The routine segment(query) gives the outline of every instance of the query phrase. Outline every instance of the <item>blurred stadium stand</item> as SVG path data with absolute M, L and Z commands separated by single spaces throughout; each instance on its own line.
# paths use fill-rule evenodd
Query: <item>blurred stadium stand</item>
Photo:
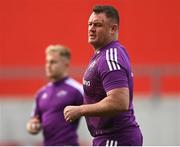
M 134 68 L 135 77 L 138 76 L 140 77 L 145 75 L 151 79 L 151 92 L 148 94 L 141 93 L 137 94 L 136 92 L 134 99 L 135 99 L 134 103 L 136 116 L 144 135 L 144 145 L 180 145 L 180 139 L 179 141 L 180 133 L 180 128 L 178 124 L 180 123 L 180 119 L 179 115 L 180 109 L 180 93 L 172 94 L 164 94 L 162 93 L 160 85 L 162 85 L 160 78 L 166 75 L 171 76 L 180 75 L 180 71 L 178 67 L 173 67 L 175 68 L 171 67 L 161 67 L 163 68 L 151 67 L 138 67 Z M 0 99 L 0 138 L 1 144 L 14 145 L 41 145 L 42 139 L 41 134 L 34 136 L 29 135 L 26 131 L 26 124 L 29 118 L 30 113 L 32 108 L 33 101 L 32 96 L 15 96 L 1 96 Z M 80 126 L 78 131 L 79 135 L 79 139 L 82 145 L 91 145 L 91 137 L 87 129 L 86 124 L 84 118 L 81 121 Z M 17 75 L 13 78 L 18 79 L 18 76 L 26 78 L 32 76 L 38 78 L 42 77 L 43 68 L 34 69 L 28 70 L 29 75 L 24 75 L 20 68 Z M 77 77 L 83 74 L 84 68 L 82 67 L 71 68 L 70 73 L 73 77 Z M 0 77 L 7 78 L 8 74 L 4 74 L 2 77 L 2 71 Z M 7 73 L 12 73 L 8 71 Z

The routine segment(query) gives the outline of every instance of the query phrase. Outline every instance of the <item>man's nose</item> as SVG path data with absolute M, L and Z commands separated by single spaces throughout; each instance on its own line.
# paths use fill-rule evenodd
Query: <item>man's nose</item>
M 90 25 L 92 26 L 89 26 L 89 31 L 93 31 L 94 33 L 95 29 L 94 25 Z

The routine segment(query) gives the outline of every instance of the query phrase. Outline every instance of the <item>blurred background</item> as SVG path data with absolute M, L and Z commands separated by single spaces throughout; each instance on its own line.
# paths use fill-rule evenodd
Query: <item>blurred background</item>
M 81 83 L 84 70 L 93 52 L 93 50 L 87 42 L 87 22 L 93 6 L 97 4 L 109 4 L 115 6 L 120 13 L 120 29 L 119 40 L 126 48 L 131 58 L 132 66 L 134 73 L 134 101 L 135 113 L 143 133 L 144 137 L 144 145 L 180 145 L 180 0 L 0 0 L 0 145 L 40 145 L 42 141 L 42 135 L 32 136 L 26 132 L 26 124 L 29 118 L 31 111 L 35 93 L 41 86 L 47 82 L 44 72 L 44 62 L 45 64 L 44 49 L 51 44 L 63 44 L 71 48 L 72 56 L 70 74 Z M 82 117 L 78 132 L 81 145 L 91 145 L 91 137 L 87 129 L 84 119 Z

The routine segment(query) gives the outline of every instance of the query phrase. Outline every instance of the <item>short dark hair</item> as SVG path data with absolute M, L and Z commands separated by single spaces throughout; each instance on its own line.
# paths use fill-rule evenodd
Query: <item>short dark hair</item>
M 112 6 L 108 5 L 98 5 L 93 8 L 93 12 L 97 14 L 101 13 L 105 13 L 106 17 L 111 18 L 117 22 L 119 26 L 119 22 L 120 20 L 118 11 Z

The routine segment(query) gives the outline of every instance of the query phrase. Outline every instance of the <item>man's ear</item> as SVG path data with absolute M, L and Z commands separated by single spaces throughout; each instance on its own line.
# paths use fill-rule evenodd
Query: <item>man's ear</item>
M 118 25 L 117 24 L 113 24 L 111 28 L 111 33 L 114 34 L 114 33 L 118 32 Z

